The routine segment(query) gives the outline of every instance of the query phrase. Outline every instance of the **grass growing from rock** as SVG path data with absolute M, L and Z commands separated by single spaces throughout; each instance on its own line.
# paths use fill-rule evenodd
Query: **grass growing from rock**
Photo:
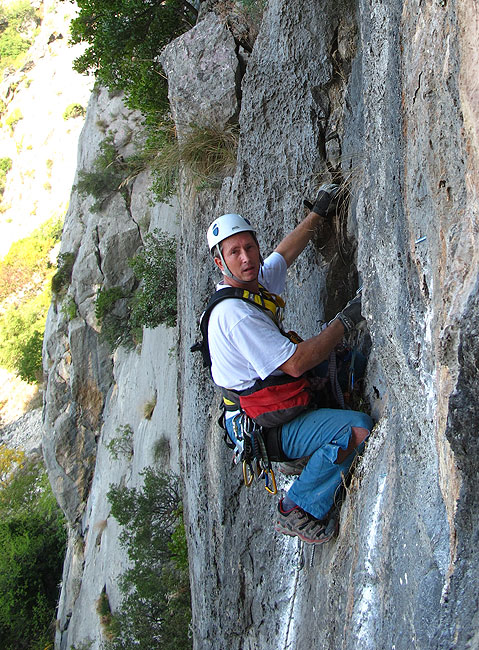
M 180 168 L 184 167 L 190 175 L 198 190 L 208 186 L 217 186 L 229 174 L 233 172 L 236 164 L 239 130 L 237 125 L 229 125 L 225 127 L 191 125 L 190 129 L 181 142 L 171 136 L 161 141 L 155 156 L 152 156 L 149 164 L 152 171 L 153 179 L 152 190 L 157 200 L 163 200 L 174 191 Z

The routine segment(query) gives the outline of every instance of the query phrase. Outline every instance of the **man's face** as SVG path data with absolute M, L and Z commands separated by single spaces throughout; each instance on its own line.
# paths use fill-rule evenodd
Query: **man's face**
M 250 232 L 244 232 L 231 236 L 222 242 L 222 254 L 227 266 L 233 275 L 244 283 L 252 282 L 257 280 L 260 267 L 260 253 L 258 245 Z M 220 259 L 215 256 L 215 262 L 222 272 L 223 270 L 223 265 Z

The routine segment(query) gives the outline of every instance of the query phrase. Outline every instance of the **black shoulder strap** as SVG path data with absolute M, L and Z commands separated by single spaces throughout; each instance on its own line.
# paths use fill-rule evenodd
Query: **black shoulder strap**
M 196 342 L 190 349 L 193 352 L 199 351 L 202 354 L 204 366 L 211 369 L 211 360 L 208 343 L 208 329 L 209 319 L 212 311 L 215 306 L 224 299 L 233 298 L 240 299 L 268 313 L 270 310 L 264 305 L 254 301 L 252 298 L 248 297 L 248 293 L 242 289 L 233 287 L 227 287 L 217 291 L 211 296 L 205 309 L 200 318 L 200 328 L 202 339 Z
M 208 326 L 211 313 L 214 307 L 220 302 L 225 299 L 234 298 L 245 300 L 243 290 L 233 287 L 226 287 L 226 288 L 218 290 L 211 296 L 205 309 L 200 318 L 200 330 L 202 339 L 196 342 L 190 349 L 193 352 L 201 352 L 203 359 L 203 365 L 206 367 L 211 368 L 211 360 L 208 343 Z

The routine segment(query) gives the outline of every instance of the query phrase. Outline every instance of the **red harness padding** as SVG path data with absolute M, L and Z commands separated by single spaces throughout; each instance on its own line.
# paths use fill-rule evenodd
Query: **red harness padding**
M 259 425 L 265 427 L 275 427 L 290 421 L 312 406 L 313 395 L 309 380 L 305 377 L 294 378 L 288 375 L 271 376 L 264 380 L 259 380 L 250 388 L 244 391 L 223 390 L 224 396 L 242 410 Z

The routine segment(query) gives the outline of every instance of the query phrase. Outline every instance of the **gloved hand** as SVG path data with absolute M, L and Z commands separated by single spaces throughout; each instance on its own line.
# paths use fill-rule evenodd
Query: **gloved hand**
M 365 321 L 365 319 L 361 313 L 361 295 L 357 295 L 355 298 L 348 302 L 344 309 L 335 316 L 342 322 L 346 332 L 349 332 L 358 325 Z
M 313 205 L 312 206 L 311 211 L 322 216 L 326 215 L 330 204 L 332 200 L 336 197 L 339 191 L 340 186 L 336 184 L 323 184 L 319 189 L 317 196 Z

